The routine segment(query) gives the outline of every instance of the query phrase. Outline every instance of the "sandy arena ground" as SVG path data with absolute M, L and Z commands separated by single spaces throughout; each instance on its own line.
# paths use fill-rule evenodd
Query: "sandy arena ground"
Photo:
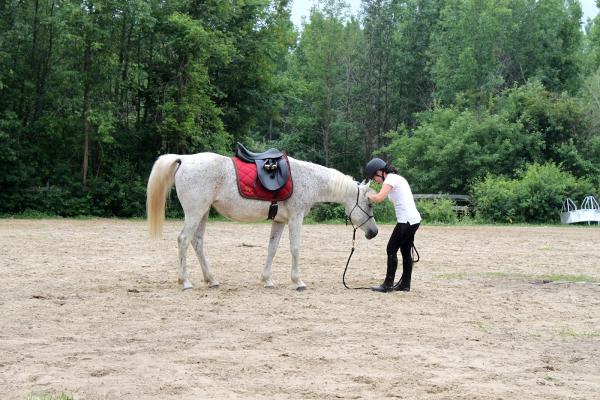
M 351 245 L 351 227 L 314 225 L 304 226 L 300 273 L 309 290 L 296 293 L 289 279 L 290 261 L 287 230 L 274 263 L 275 289 L 264 289 L 258 278 L 265 257 L 270 225 L 209 222 L 206 251 L 222 287 L 206 289 L 193 249 L 188 253 L 194 290 L 182 292 L 177 284 L 177 235 L 182 222 L 168 221 L 161 241 L 148 240 L 144 221 L 60 220 L 0 220 L 0 399 L 25 399 L 43 394 L 67 394 L 77 399 L 332 399 L 339 398 L 472 399 L 600 399 L 600 227 L 450 227 L 422 226 L 415 240 L 422 259 L 415 267 L 412 292 L 380 294 L 366 290 L 345 290 L 340 280 Z M 385 274 L 385 246 L 393 226 L 380 226 L 380 236 L 368 242 L 361 234 L 346 280 L 353 286 L 379 284 Z

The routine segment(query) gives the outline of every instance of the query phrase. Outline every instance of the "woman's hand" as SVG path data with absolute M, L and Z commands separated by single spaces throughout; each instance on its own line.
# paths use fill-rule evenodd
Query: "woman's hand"
M 384 201 L 385 199 L 392 189 L 392 188 L 393 187 L 388 184 L 383 184 L 381 189 L 379 193 L 373 194 L 375 193 L 370 193 L 367 195 L 368 199 L 372 202 L 377 203 Z

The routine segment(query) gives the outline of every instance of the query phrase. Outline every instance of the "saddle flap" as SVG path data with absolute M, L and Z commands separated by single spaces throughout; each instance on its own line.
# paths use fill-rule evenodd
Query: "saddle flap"
M 289 169 L 287 160 L 283 159 L 276 160 L 274 163 L 275 169 L 268 169 L 264 168 L 273 160 L 269 159 L 266 160 L 255 160 L 257 170 L 258 178 L 264 188 L 270 191 L 277 191 L 285 185 L 289 176 Z

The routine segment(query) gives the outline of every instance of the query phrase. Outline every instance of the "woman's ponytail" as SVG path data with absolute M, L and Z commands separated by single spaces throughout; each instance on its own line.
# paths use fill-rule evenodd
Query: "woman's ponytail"
M 388 163 L 385 168 L 385 172 L 387 173 L 391 173 L 398 174 L 398 170 L 392 165 Z

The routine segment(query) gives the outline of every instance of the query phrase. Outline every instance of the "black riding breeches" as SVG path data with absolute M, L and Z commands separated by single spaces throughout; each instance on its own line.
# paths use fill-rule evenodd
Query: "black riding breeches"
M 395 277 L 398 263 L 397 253 L 399 249 L 402 255 L 403 269 L 402 281 L 410 285 L 413 261 L 412 259 L 411 250 L 413 246 L 415 234 L 420 225 L 419 223 L 412 225 L 408 223 L 397 223 L 389 240 L 386 248 L 387 256 L 387 266 L 386 281 L 393 282 Z

